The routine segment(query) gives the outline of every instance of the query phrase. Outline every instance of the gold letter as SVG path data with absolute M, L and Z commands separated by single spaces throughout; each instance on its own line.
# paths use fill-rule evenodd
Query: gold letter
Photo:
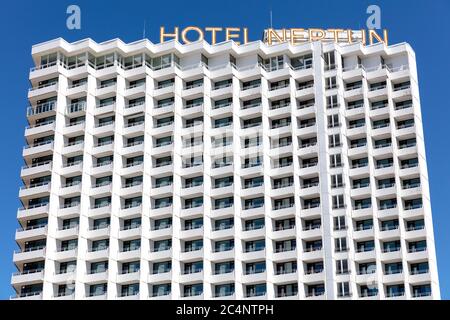
M 309 35 L 310 41 L 316 41 L 321 40 L 325 37 L 325 33 L 323 29 L 310 29 L 309 31 Z M 313 33 L 317 33 L 320 35 L 315 35 L 314 37 Z
M 243 28 L 244 34 L 244 44 L 247 44 L 248 42 L 248 28 Z
M 239 34 L 233 34 L 230 32 L 240 32 L 240 28 L 236 28 L 232 27 L 233 28 L 227 28 L 225 29 L 226 33 L 225 41 L 228 41 L 233 39 L 234 38 L 239 38 Z M 239 41 L 235 41 L 236 44 L 239 45 L 240 45 L 240 43 Z
M 177 42 L 178 40 L 178 32 L 179 28 L 177 27 L 174 28 L 174 33 L 170 34 L 171 33 L 165 33 L 165 27 L 161 26 L 163 27 L 160 27 L 160 43 L 161 43 L 165 42 L 165 38 L 168 37 L 176 38 L 175 39 Z
M 379 43 L 384 42 L 382 38 L 377 34 L 375 30 L 371 29 L 369 31 L 369 39 L 371 46 L 374 42 L 374 37 Z M 386 34 L 385 35 L 386 37 Z
M 216 44 L 217 39 L 216 34 L 216 32 L 224 30 L 220 27 L 206 27 L 205 30 L 207 31 L 211 31 L 211 43 L 212 45 Z
M 186 36 L 189 31 L 195 31 L 197 32 L 199 36 L 198 36 L 197 40 L 193 41 L 194 42 L 201 41 L 204 39 L 204 35 L 203 31 L 199 28 L 194 26 L 187 26 L 182 32 L 182 39 L 185 44 L 189 44 L 192 42 L 188 40 Z
M 328 31 L 334 34 L 334 41 L 337 43 L 339 40 L 338 32 L 339 34 L 339 32 L 343 32 L 345 30 L 341 29 L 328 29 Z
M 384 41 L 387 47 L 388 45 L 388 30 L 386 29 L 385 28 L 383 32 L 384 36 Z
M 351 44 L 353 43 L 353 37 L 352 35 L 353 33 L 351 29 L 347 29 L 347 35 L 348 43 Z
M 296 45 L 298 39 L 300 43 L 301 38 L 302 39 L 304 39 L 303 34 L 299 34 L 301 33 L 305 31 L 304 30 L 303 28 L 291 28 L 290 31 L 290 40 L 292 45 Z M 298 35 L 297 32 L 299 33 Z
M 272 45 L 272 36 L 275 36 L 277 42 L 280 43 L 284 42 L 285 40 L 285 32 L 283 32 L 283 37 L 280 37 L 279 35 L 274 29 L 270 28 L 267 31 L 267 39 L 268 45 Z

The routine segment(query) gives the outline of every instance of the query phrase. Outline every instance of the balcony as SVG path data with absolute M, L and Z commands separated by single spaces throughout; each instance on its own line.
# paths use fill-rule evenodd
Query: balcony
M 29 241 L 36 240 L 45 237 L 47 234 L 47 225 L 38 225 L 33 227 L 23 228 L 17 229 L 16 232 L 15 237 L 16 241 L 26 240 Z
M 54 82 L 52 82 L 41 85 L 36 86 L 29 88 L 28 93 L 28 98 L 30 99 L 45 95 L 48 95 L 55 94 L 58 89 L 58 81 Z
M 18 262 L 23 263 L 39 260 L 44 260 L 45 258 L 45 247 L 43 246 L 39 246 L 27 249 L 26 249 L 19 251 L 14 251 L 13 258 L 13 262 L 16 263 Z
M 77 258 L 77 254 L 78 252 L 77 247 L 59 247 L 54 253 L 54 259 L 59 261 L 76 260 Z
M 114 102 L 106 102 L 108 103 L 103 103 L 99 104 L 94 108 L 93 112 L 94 116 L 98 116 L 102 114 L 115 112 L 116 107 L 116 103 Z
M 87 251 L 86 254 L 85 259 L 88 260 L 101 260 L 108 259 L 109 257 L 109 248 L 99 248 L 97 249 L 91 249 L 91 251 Z
M 116 92 L 117 88 L 117 85 L 115 81 L 113 82 L 109 82 L 105 84 L 98 86 L 96 89 L 95 95 L 100 98 L 104 98 L 104 97 Z
M 104 227 L 97 227 L 89 228 L 86 233 L 86 238 L 90 239 L 91 240 L 95 240 L 107 238 L 110 236 L 110 227 L 108 226 Z
M 33 121 L 37 118 L 42 116 L 45 115 L 55 114 L 56 108 L 56 101 L 52 101 L 28 107 L 27 110 L 27 116 L 29 120 L 29 121 Z
M 276 272 L 272 279 L 274 284 L 282 284 L 292 282 L 297 282 L 299 278 L 298 279 L 299 276 L 297 270 L 289 271 L 289 272 L 284 270 L 280 272 Z
M 42 300 L 42 293 L 40 290 L 39 292 L 21 293 L 15 296 L 10 297 L 11 300 Z
M 30 219 L 34 217 L 48 215 L 49 205 L 48 203 L 44 203 L 36 205 L 30 206 L 29 206 L 18 209 L 17 215 L 17 219 L 23 219 L 25 218 Z
M 242 277 L 242 283 L 248 284 L 249 283 L 266 282 L 267 280 L 267 274 L 266 270 L 261 270 L 255 271 L 257 270 L 249 271 L 245 271 L 244 269 Z
M 20 287 L 20 285 L 32 283 L 43 282 L 44 278 L 44 270 L 40 270 L 38 269 L 36 270 L 32 270 L 21 272 L 17 272 L 13 274 L 12 275 L 11 280 L 11 284 L 16 287 L 16 286 Z
M 203 270 L 181 270 L 180 279 L 179 277 L 179 282 L 184 284 L 199 281 L 203 281 L 204 279 L 204 275 Z
M 122 206 L 119 212 L 119 216 L 122 218 L 128 217 L 141 214 L 142 212 L 142 204 L 140 203 L 134 203 L 125 205 L 123 207 Z
M 165 271 L 167 272 L 150 273 L 147 278 L 147 282 L 156 284 L 161 283 L 171 282 L 172 278 L 172 272 L 170 271 Z
M 50 133 L 54 131 L 55 129 L 55 121 L 53 120 L 49 120 L 51 121 L 46 121 L 38 124 L 32 125 L 29 126 L 25 128 L 25 138 L 30 137 L 36 135 L 43 135 L 46 133 Z
M 49 140 L 51 141 L 47 141 L 30 145 L 24 147 L 23 152 L 22 154 L 24 158 L 34 156 L 34 157 L 41 153 L 52 153 L 54 145 L 53 140 Z
M 149 260 L 159 261 L 163 260 L 172 259 L 172 254 L 173 256 L 172 250 L 173 249 L 169 248 L 165 250 L 155 251 L 153 251 L 149 252 L 148 259 Z
M 32 184 L 28 186 L 23 186 L 21 187 L 19 192 L 19 196 L 22 200 L 25 198 L 34 197 L 37 195 L 50 192 L 51 185 L 50 182 L 41 182 L 43 183 L 38 183 Z

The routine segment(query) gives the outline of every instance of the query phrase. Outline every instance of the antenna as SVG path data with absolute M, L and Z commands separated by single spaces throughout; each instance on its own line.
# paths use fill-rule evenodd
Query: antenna
M 273 26 L 273 21 L 272 12 L 272 8 L 270 11 L 270 27 L 272 30 Z
M 143 36 L 143 39 L 145 39 L 146 35 L 146 21 L 144 18 Z

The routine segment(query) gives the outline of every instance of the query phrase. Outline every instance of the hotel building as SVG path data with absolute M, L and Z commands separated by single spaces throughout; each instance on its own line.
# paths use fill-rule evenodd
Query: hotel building
M 17 269 L 11 281 L 19 299 L 440 299 L 415 53 L 407 43 L 386 46 L 382 43 L 371 45 L 310 42 L 295 46 L 285 43 L 269 46 L 259 40 L 239 46 L 231 41 L 212 45 L 202 41 L 185 45 L 172 41 L 156 44 L 143 40 L 128 44 L 116 39 L 99 44 L 89 39 L 71 43 L 58 39 L 32 46 L 34 65 L 30 72 L 29 103 L 21 175 L 23 185 L 18 193 L 23 206 L 16 212 L 20 227 L 16 233 L 17 249 L 12 258 Z

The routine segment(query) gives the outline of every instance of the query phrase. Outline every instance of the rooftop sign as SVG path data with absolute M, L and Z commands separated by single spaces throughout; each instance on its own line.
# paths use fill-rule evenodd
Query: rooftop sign
M 276 29 L 269 28 L 264 31 L 263 42 L 270 45 L 288 42 L 294 45 L 315 41 L 343 43 L 350 44 L 359 42 L 364 45 L 378 43 L 383 43 L 388 44 L 388 31 L 384 28 L 381 35 L 376 31 L 372 29 L 368 30 L 363 29 L 359 30 L 343 29 L 324 29 L 314 28 L 308 29 L 298 28 Z M 184 44 L 205 40 L 206 36 L 210 39 L 210 43 L 213 45 L 219 42 L 219 37 L 225 41 L 233 40 L 237 45 L 249 43 L 248 28 L 230 27 L 208 27 L 202 28 L 195 26 L 189 26 L 183 29 L 176 27 L 171 31 L 167 31 L 162 25 L 160 28 L 160 43 L 174 39 Z

